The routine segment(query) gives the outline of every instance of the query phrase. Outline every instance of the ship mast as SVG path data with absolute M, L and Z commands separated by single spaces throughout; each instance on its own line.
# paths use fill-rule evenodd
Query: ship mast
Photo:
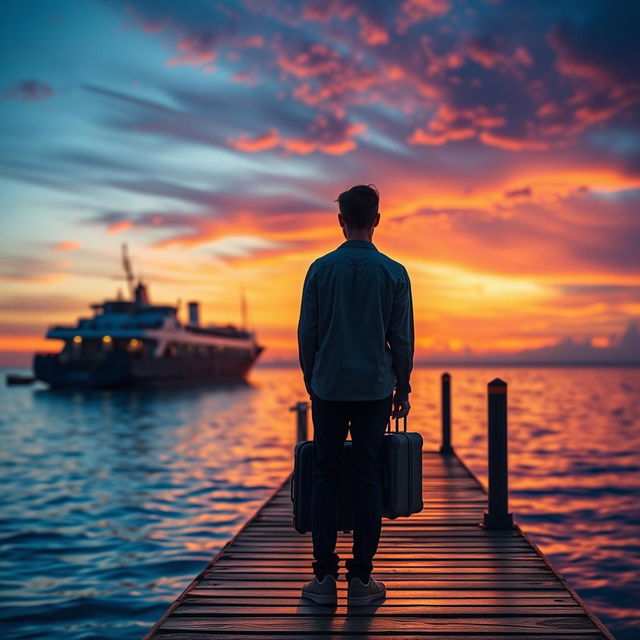
M 127 244 L 122 244 L 122 263 L 129 289 L 130 297 L 132 300 L 135 295 L 135 282 L 130 259 L 128 253 L 128 249 Z
M 248 326 L 247 322 L 247 305 L 246 298 L 244 290 L 244 286 L 241 289 L 241 328 L 246 331 Z

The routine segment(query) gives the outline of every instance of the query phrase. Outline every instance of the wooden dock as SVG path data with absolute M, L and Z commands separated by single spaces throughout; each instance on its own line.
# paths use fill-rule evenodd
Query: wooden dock
M 481 527 L 488 496 L 482 486 L 455 454 L 423 453 L 425 509 L 419 514 L 391 521 L 385 519 L 373 575 L 387 584 L 388 596 L 380 605 L 347 608 L 344 570 L 339 581 L 339 603 L 336 608 L 316 605 L 300 598 L 300 586 L 311 577 L 311 536 L 298 534 L 291 525 L 290 478 L 277 490 L 255 515 L 196 578 L 144 638 L 163 640 L 246 639 L 368 637 L 441 640 L 493 638 L 575 640 L 614 639 L 518 526 L 503 530 L 488 530 Z M 350 535 L 340 533 L 337 550 L 344 561 L 350 551 Z

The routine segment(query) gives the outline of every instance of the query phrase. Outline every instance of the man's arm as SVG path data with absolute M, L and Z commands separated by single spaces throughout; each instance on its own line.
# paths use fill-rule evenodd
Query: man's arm
M 396 378 L 396 387 L 393 404 L 393 417 L 401 417 L 407 414 L 410 408 L 408 397 L 411 391 L 410 382 L 410 376 L 413 366 L 414 342 L 414 325 L 411 288 L 409 276 L 403 267 L 403 276 L 396 288 L 387 337 L 390 346 L 393 359 L 393 367 Z
M 304 281 L 300 314 L 298 325 L 298 343 L 299 359 L 307 391 L 311 396 L 311 380 L 315 356 L 319 346 L 318 329 L 318 304 L 317 281 L 311 264 Z

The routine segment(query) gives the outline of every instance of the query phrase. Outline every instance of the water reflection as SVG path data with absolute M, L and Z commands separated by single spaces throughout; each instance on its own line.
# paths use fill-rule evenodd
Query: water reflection
M 297 370 L 256 370 L 249 385 L 217 388 L 109 392 L 57 393 L 20 388 L 0 389 L 2 446 L 0 456 L 5 491 L 0 497 L 0 539 L 5 597 L 3 637 L 37 637 L 45 630 L 48 638 L 139 638 L 290 470 L 295 431 L 291 404 L 307 397 Z M 608 369 L 453 369 L 453 446 L 481 478 L 486 477 L 486 383 L 497 375 L 509 382 L 511 505 L 519 521 L 594 609 L 614 628 L 619 638 L 632 637 L 633 607 L 639 596 L 634 580 L 639 568 L 637 539 L 640 425 L 640 371 Z M 422 432 L 427 450 L 439 446 L 439 369 L 418 369 L 413 376 L 412 427 Z

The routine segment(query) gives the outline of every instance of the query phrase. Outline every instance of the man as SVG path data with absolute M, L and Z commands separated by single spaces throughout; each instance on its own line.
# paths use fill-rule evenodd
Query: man
M 334 250 L 311 263 L 304 282 L 298 332 L 299 357 L 306 387 L 311 397 L 314 429 L 314 459 L 312 501 L 313 570 L 316 578 L 303 587 L 302 595 L 316 603 L 333 605 L 337 603 L 336 586 L 339 558 L 336 552 L 336 493 L 340 475 L 343 445 L 350 429 L 352 438 L 355 486 L 353 558 L 346 561 L 349 605 L 365 605 L 384 599 L 385 585 L 371 578 L 372 563 L 379 541 L 382 515 L 381 452 L 385 428 L 389 417 L 405 417 L 410 410 L 409 395 L 414 343 L 413 313 L 410 281 L 405 267 L 378 251 L 371 240 L 380 220 L 378 191 L 371 185 L 357 185 L 339 195 L 338 221 L 347 240 Z

